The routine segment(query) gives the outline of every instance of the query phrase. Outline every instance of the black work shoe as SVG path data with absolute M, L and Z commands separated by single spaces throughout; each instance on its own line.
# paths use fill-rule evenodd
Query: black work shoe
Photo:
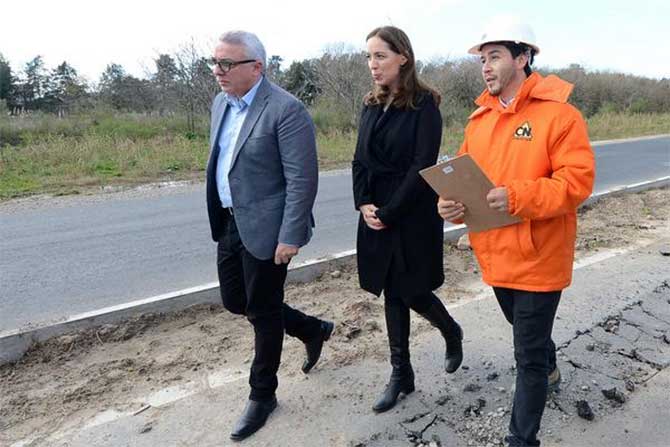
M 319 360 L 324 342 L 330 338 L 334 328 L 334 323 L 329 321 L 321 321 L 320 332 L 318 336 L 305 344 L 307 357 L 302 366 L 303 373 L 307 374 L 316 364 Z
M 561 374 L 557 365 L 550 373 L 548 376 L 548 392 L 557 392 L 560 388 L 560 384 L 562 380 Z
M 453 373 L 459 368 L 463 360 L 463 351 L 462 347 L 463 333 L 462 328 L 454 321 L 456 332 L 455 336 L 446 337 L 445 371 L 448 373 Z
M 398 398 L 401 393 L 407 395 L 411 393 L 415 390 L 414 379 L 413 372 L 411 376 L 403 377 L 395 377 L 392 375 L 390 380 L 382 394 L 375 403 L 372 408 L 375 413 L 380 413 L 388 411 L 396 405 Z
M 238 441 L 243 440 L 257 431 L 264 425 L 268 417 L 277 406 L 277 401 L 275 396 L 270 401 L 257 401 L 249 400 L 246 405 L 243 413 L 237 422 L 230 436 L 231 440 Z

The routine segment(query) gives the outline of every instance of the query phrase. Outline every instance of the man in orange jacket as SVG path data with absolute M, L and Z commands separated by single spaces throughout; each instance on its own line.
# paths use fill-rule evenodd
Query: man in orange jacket
M 571 283 L 576 233 L 576 209 L 592 192 L 595 166 L 585 123 L 578 110 L 566 103 L 573 86 L 553 75 L 544 78 L 529 68 L 539 50 L 530 26 L 515 21 L 497 20 L 490 25 L 480 40 L 469 52 L 480 56 L 486 89 L 475 102 L 480 107 L 470 116 L 460 154 L 469 153 L 496 186 L 487 195 L 489 207 L 522 218 L 517 224 L 470 234 L 470 240 L 485 282 L 491 285 L 505 317 L 513 325 L 514 351 L 517 368 L 516 387 L 507 443 L 511 446 L 541 445 L 537 438 L 549 385 L 557 385 L 560 379 L 551 332 L 562 289 Z M 440 198 L 437 210 L 444 219 L 454 222 L 462 221 L 465 209 L 462 204 Z

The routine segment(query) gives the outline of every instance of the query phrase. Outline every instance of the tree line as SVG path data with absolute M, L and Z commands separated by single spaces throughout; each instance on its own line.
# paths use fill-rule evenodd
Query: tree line
M 211 101 L 219 90 L 205 56 L 192 43 L 171 54 L 161 54 L 152 60 L 152 67 L 143 79 L 130 74 L 119 64 L 109 63 L 96 83 L 87 83 L 74 67 L 65 61 L 53 68 L 46 67 L 41 56 L 36 56 L 17 72 L 13 71 L 9 62 L 0 54 L 0 110 L 13 115 L 35 112 L 53 113 L 59 116 L 104 108 L 117 112 L 186 116 L 192 128 L 196 119 L 208 113 Z M 348 130 L 355 128 L 363 97 L 371 85 L 365 54 L 344 44 L 328 46 L 320 57 L 295 61 L 285 67 L 280 56 L 272 55 L 267 62 L 267 76 L 300 99 L 310 109 L 318 127 L 322 129 Z M 562 69 L 538 69 L 542 74 L 553 73 L 576 85 L 571 100 L 588 118 L 599 112 L 670 113 L 670 78 L 657 79 L 606 71 L 590 71 L 579 65 L 574 64 Z M 442 94 L 441 110 L 446 124 L 462 122 L 473 108 L 473 101 L 484 88 L 480 73 L 480 65 L 476 58 L 469 57 L 464 59 L 419 61 L 417 65 L 420 76 Z

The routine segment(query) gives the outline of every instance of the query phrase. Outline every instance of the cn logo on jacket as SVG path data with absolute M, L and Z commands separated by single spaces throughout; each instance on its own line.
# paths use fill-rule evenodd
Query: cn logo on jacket
M 527 120 L 522 125 L 517 128 L 514 133 L 514 138 L 531 140 L 532 138 L 532 132 L 530 124 Z

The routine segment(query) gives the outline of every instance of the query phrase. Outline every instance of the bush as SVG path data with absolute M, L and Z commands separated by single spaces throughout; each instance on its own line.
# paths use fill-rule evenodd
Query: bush
M 598 111 L 598 114 L 613 114 L 619 112 L 620 110 L 616 104 L 612 102 L 608 101 L 603 103 L 600 107 Z
M 645 98 L 638 98 L 633 101 L 627 111 L 634 114 L 639 113 L 652 113 L 652 107 L 649 100 Z
M 320 97 L 315 104 L 309 110 L 317 130 L 322 133 L 343 132 L 347 132 L 355 130 L 357 126 L 358 115 L 352 114 L 351 110 L 348 106 L 330 98 Z M 358 112 L 360 113 L 363 104 L 361 100 Z

